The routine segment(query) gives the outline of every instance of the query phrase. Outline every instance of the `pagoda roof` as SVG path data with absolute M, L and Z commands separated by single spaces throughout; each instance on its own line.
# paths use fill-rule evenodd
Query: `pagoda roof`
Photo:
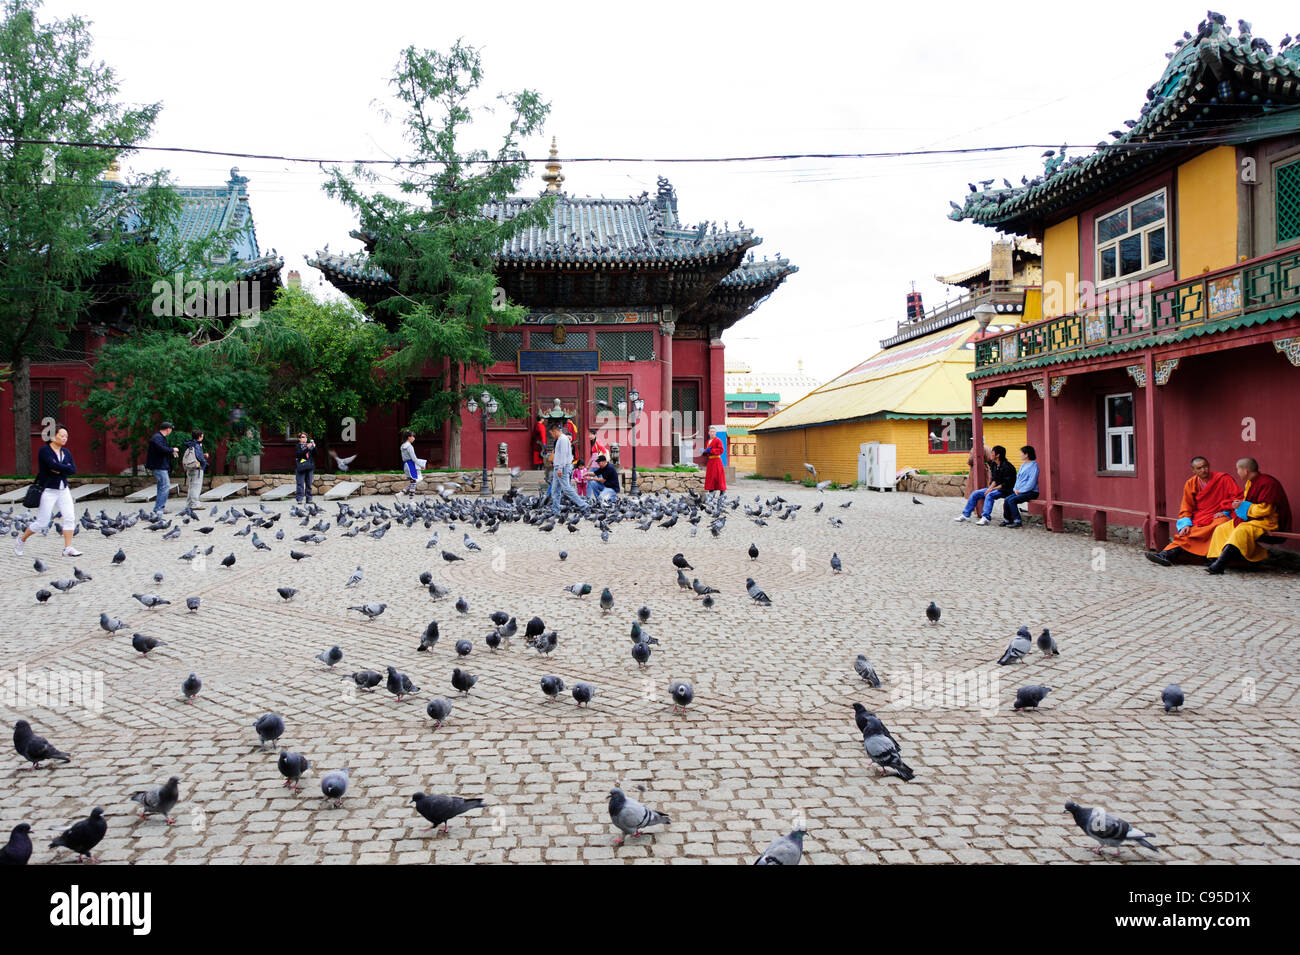
M 1011 188 L 991 188 L 992 180 L 983 181 L 984 189 L 972 189 L 948 217 L 957 221 L 968 219 L 1004 232 L 1039 235 L 1044 222 L 1065 215 L 1073 207 L 1154 170 L 1187 150 L 1201 151 L 1226 142 L 1243 142 L 1300 129 L 1300 42 L 1276 54 L 1264 39 L 1250 35 L 1248 23 L 1238 22 L 1247 31 L 1232 35 L 1232 28 L 1219 20 L 1206 20 L 1192 38 L 1179 41 L 1161 78 L 1147 90 L 1147 99 L 1137 119 L 1126 121 L 1127 129 L 1089 155 L 1062 161 L 1064 154 L 1047 156 L 1043 175 Z

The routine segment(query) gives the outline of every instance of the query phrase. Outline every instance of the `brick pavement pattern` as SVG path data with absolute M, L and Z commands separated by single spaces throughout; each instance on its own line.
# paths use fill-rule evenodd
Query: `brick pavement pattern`
M 286 539 L 261 552 L 225 524 L 205 539 L 192 522 L 171 542 L 138 526 L 109 539 L 82 531 L 77 560 L 61 559 L 56 535 L 32 538 L 22 559 L 0 551 L 0 710 L 7 731 L 23 717 L 74 761 L 29 772 L 8 742 L 0 804 L 0 838 L 21 820 L 33 824 L 34 863 L 75 862 L 75 854 L 48 849 L 49 829 L 105 807 L 109 829 L 96 854 L 109 863 L 752 862 L 773 837 L 805 824 L 805 864 L 1074 862 L 1096 864 L 1294 862 L 1299 856 L 1300 593 L 1293 575 L 1273 571 L 1209 576 L 1197 568 L 1152 566 L 1136 548 L 1076 536 L 952 523 L 959 503 L 894 494 L 816 491 L 773 482 L 741 481 L 742 503 L 779 494 L 804 506 L 792 520 L 756 527 L 735 510 L 718 539 L 683 522 L 668 530 L 617 524 L 608 544 L 588 522 L 576 534 L 505 523 L 497 534 L 439 524 L 440 546 L 424 548 L 432 530 L 396 524 L 381 541 L 331 532 L 322 546 L 289 544 L 301 530 L 286 514 Z M 1069 799 L 1119 815 L 1152 834 L 1160 853 L 1125 848 L 1121 859 L 1098 858 L 1062 806 Z M 852 701 L 876 711 L 897 738 L 915 781 L 876 774 L 853 723 Z M 282 787 L 274 749 L 257 753 L 252 721 L 267 711 L 285 717 L 284 744 L 312 762 L 298 794 Z M 616 784 L 673 822 L 615 848 L 606 802 Z M 414 791 L 485 797 L 488 807 L 451 820 L 449 835 L 431 833 L 409 801 Z M 1018 625 L 1051 629 L 1062 655 L 999 668 L 995 662 Z M 177 825 L 136 818 L 130 792 L 181 776 Z M 359 693 L 342 674 L 392 665 L 409 674 L 422 691 L 400 704 L 383 689 Z M 103 702 L 41 698 L 30 683 L 53 674 L 98 675 Z M 677 586 L 670 557 L 680 550 L 721 594 L 711 612 Z M 589 709 L 543 697 L 538 680 L 549 673 L 597 687 Z M 644 672 L 631 657 L 630 623 L 643 603 L 653 611 L 646 629 L 661 641 Z M 482 640 L 497 609 L 520 618 L 513 647 L 492 653 Z M 549 660 L 524 645 L 523 624 L 536 613 L 560 636 Z M 95 579 L 38 605 L 33 593 L 77 564 Z M 320 797 L 320 776 L 344 765 L 353 771 L 342 809 Z M 1015 690 L 1036 682 L 1053 688 L 1039 713 L 1012 713 Z M 672 715 L 671 680 L 693 682 L 696 699 L 684 715 Z M 431 695 L 451 697 L 455 710 L 439 730 L 424 713 Z M 1185 711 L 1166 715 L 1157 701 L 1170 681 L 1187 692 Z M 870 690 L 853 671 L 858 652 L 871 658 L 885 686 Z M 455 694 L 449 676 L 457 664 L 480 677 L 470 696 Z M 168 643 L 142 660 L 129 645 L 137 630 Z M 453 595 L 435 602 L 416 579 L 427 568 Z M 421 632 L 436 618 L 442 639 L 431 653 L 415 652 Z M 194 705 L 184 705 L 179 686 L 192 670 L 204 681 Z M 754 606 L 744 593 L 748 575 L 773 598 L 771 608 Z M 195 544 L 215 544 L 213 556 L 189 565 L 176 559 Z M 335 643 L 346 655 L 334 673 L 313 658 Z M 389 604 L 373 623 L 346 607 L 369 601 Z M 97 626 L 101 610 L 130 625 L 113 637 Z M 131 593 L 157 593 L 173 603 L 145 611 Z M 577 600 L 561 588 L 585 580 L 593 594 Z M 944 612 L 936 627 L 923 614 L 932 598 Z M 597 605 L 603 586 L 616 598 L 608 616 Z M 475 645 L 464 661 L 453 650 L 460 637 Z M 484 550 L 468 552 L 460 540 L 466 529 Z M 311 560 L 290 561 L 290 546 L 311 551 Z M 300 590 L 290 603 L 279 598 L 277 585 Z M 201 610 L 187 614 L 185 597 L 201 596 Z M 358 563 L 365 580 L 343 589 Z M 442 547 L 467 559 L 444 564 Z M 128 560 L 109 565 L 120 545 Z

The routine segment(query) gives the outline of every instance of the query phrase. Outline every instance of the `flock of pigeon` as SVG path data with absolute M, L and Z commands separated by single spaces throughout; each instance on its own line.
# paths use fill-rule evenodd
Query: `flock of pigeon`
M 794 521 L 804 506 L 778 497 L 744 506 L 740 497 L 723 494 L 707 499 L 695 493 L 618 498 L 583 511 L 552 513 L 549 504 L 513 489 L 501 498 L 458 498 L 442 493 L 437 498 L 353 506 L 341 501 L 332 523 L 319 505 L 291 506 L 287 512 L 306 532 L 293 537 L 287 556 L 294 561 L 308 560 L 335 526 L 344 538 L 365 534 L 379 540 L 396 524 L 404 527 L 446 525 L 449 534 L 462 526 L 462 544 L 467 553 L 482 550 L 464 526 L 490 536 L 508 522 L 534 526 L 540 532 L 578 532 L 583 521 L 593 525 L 604 543 L 621 523 L 643 532 L 688 523 L 692 538 L 703 524 L 714 538 L 720 536 L 729 520 L 745 519 L 762 528 L 771 520 Z M 221 527 L 244 526 L 232 534 L 259 550 L 273 549 L 257 532 L 269 533 L 278 547 L 287 531 L 277 525 L 286 514 L 261 505 L 255 508 L 216 505 L 206 512 L 185 508 L 170 517 L 139 513 L 81 517 L 78 529 L 112 538 L 139 525 L 169 541 L 187 533 L 207 538 Z M 902 759 L 900 744 L 878 716 L 857 702 L 852 706 L 865 753 L 881 774 L 893 774 L 906 783 L 917 775 Z M 1070 804 L 1066 806 L 1082 829 L 1105 847 L 1134 843 L 1153 849 L 1146 834 L 1100 810 Z M 614 845 L 671 821 L 615 787 L 609 793 L 608 810 L 611 823 L 620 834 Z M 485 806 L 483 799 L 416 791 L 409 799 L 417 813 L 445 833 L 450 819 Z M 49 847 L 65 848 L 88 860 L 108 830 L 102 807 L 95 807 L 87 817 L 64 828 Z M 340 676 L 365 692 L 383 686 L 399 702 L 423 692 L 406 673 L 389 664 L 385 673 L 365 668 Z M 73 760 L 35 732 L 25 718 L 14 729 L 14 749 L 33 768 Z M 172 824 L 182 781 L 174 776 L 155 788 L 123 795 L 139 805 L 140 819 L 155 815 Z M 695 570 L 683 552 L 672 556 L 677 585 L 706 611 L 714 607 L 721 591 L 686 572 Z M 798 865 L 808 829 L 797 829 L 767 845 L 755 864 Z M 631 625 L 631 657 L 639 669 L 647 668 L 660 641 L 648 632 L 651 608 L 642 605 Z M 559 676 L 547 674 L 539 682 L 545 702 L 555 702 L 567 689 L 578 706 L 587 707 L 598 692 L 593 683 L 577 682 L 570 689 Z M 493 626 L 483 640 L 491 652 L 510 648 L 521 627 L 516 617 L 498 609 L 488 616 Z M 535 616 L 523 625 L 525 644 L 546 658 L 558 648 L 560 635 Z M 285 785 L 296 791 L 312 765 L 306 755 L 281 747 L 276 763 Z M 29 823 L 14 827 L 7 845 L 0 849 L 0 864 L 25 864 L 33 852 Z M 275 746 L 286 733 L 285 719 L 269 712 L 254 722 L 255 751 Z M 335 808 L 342 807 L 352 772 L 343 766 L 320 776 L 322 798 Z M 997 663 L 1021 663 L 1034 646 L 1028 628 L 1021 627 Z M 674 679 L 667 688 L 675 713 L 684 713 L 696 696 L 692 683 Z M 1051 688 L 1032 684 L 1018 690 L 1014 710 L 1036 710 Z M 435 730 L 452 715 L 453 700 L 433 695 L 425 708 Z M 479 678 L 459 665 L 451 671 L 450 684 L 459 695 L 469 695 Z M 865 655 L 857 655 L 853 669 L 869 687 L 880 688 L 882 681 Z M 167 644 L 142 632 L 131 632 L 131 647 L 143 657 Z M 421 633 L 416 651 L 429 654 L 439 642 L 439 624 L 435 619 Z M 193 671 L 181 684 L 181 698 L 187 705 L 202 693 L 203 680 Z M 436 602 L 452 593 L 426 570 L 417 579 Z M 71 578 L 52 581 L 49 586 L 63 593 L 94 579 L 76 567 Z M 751 577 L 746 579 L 746 594 L 754 606 L 771 607 L 772 599 Z M 21 532 L 29 518 L 0 511 L 0 534 Z M 334 644 L 314 658 L 332 672 L 344 659 L 344 649 Z M 372 621 L 383 614 L 388 604 L 369 602 L 346 607 Z M 437 530 L 425 544 L 449 564 L 467 558 L 441 547 Z M 101 612 L 98 625 L 110 635 L 133 629 L 121 620 Z M 177 557 L 184 562 L 212 556 L 216 547 L 197 543 Z M 148 613 L 171 602 L 155 594 L 131 595 Z M 1167 712 L 1183 705 L 1182 691 L 1171 685 L 1162 698 Z M 590 583 L 577 582 L 563 588 L 578 601 L 594 592 Z M 1036 644 L 1045 655 L 1060 654 L 1055 641 L 1045 629 Z M 602 616 L 612 612 L 616 599 L 608 587 L 597 598 Z M 938 626 L 942 610 L 932 601 L 925 611 L 929 624 Z M 360 565 L 342 585 L 346 591 L 365 580 Z M 472 641 L 461 639 L 453 647 L 461 660 L 472 652 Z M 299 591 L 288 586 L 276 588 L 279 599 L 291 602 Z M 461 596 L 454 605 L 458 615 L 469 614 L 468 600 Z M 829 563 L 834 574 L 843 573 L 843 561 L 833 553 Z M 751 542 L 745 552 L 753 565 L 759 558 L 759 548 Z M 119 566 L 129 558 L 120 546 L 110 562 Z M 199 597 L 186 598 L 188 612 L 200 612 Z M 238 559 L 232 550 L 219 564 L 231 569 Z M 35 596 L 42 604 L 54 596 L 42 587 Z M 42 576 L 49 569 L 37 558 L 33 567 Z M 843 526 L 842 518 L 830 517 L 831 526 Z M 810 509 L 820 514 L 825 500 Z M 838 506 L 847 511 L 852 499 Z

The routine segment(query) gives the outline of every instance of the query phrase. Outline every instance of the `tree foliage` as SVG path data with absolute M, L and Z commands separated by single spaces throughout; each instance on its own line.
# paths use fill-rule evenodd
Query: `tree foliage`
M 492 362 L 487 333 L 488 325 L 511 326 L 523 320 L 524 308 L 500 301 L 493 259 L 514 234 L 545 221 L 550 204 L 542 199 L 512 218 L 485 215 L 488 204 L 512 197 L 529 170 L 522 148 L 523 141 L 539 132 L 550 107 L 532 90 L 498 94 L 507 122 L 494 151 L 465 145 L 476 117 L 491 112 L 474 104 L 484 76 L 479 51 L 458 41 L 447 53 L 408 47 L 401 54 L 390 84 L 404 109 L 403 133 L 412 151 L 412 160 L 402 167 L 396 196 L 382 191 L 377 173 L 357 164 L 348 175 L 337 167 L 331 168 L 325 191 L 357 211 L 372 263 L 392 276 L 391 294 L 375 306 L 380 318 L 395 325 L 395 348 L 382 365 L 405 376 L 442 375 L 428 400 L 415 410 L 411 424 L 414 430 L 428 430 L 452 421 L 451 466 L 460 466 L 460 409 L 466 397 L 483 391 L 482 384 L 464 386 L 466 368 L 480 371 Z M 524 413 L 516 395 L 492 387 L 502 405 L 501 415 Z

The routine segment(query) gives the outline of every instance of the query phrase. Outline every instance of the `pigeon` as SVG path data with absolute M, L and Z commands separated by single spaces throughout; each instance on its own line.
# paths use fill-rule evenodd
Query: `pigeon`
M 703 596 L 709 594 L 716 594 L 721 592 L 718 590 L 702 583 L 697 579 L 693 579 L 691 585 L 691 590 L 698 596 Z
M 87 582 L 93 580 L 93 577 L 89 574 L 74 566 L 73 569 L 73 577 L 80 582 Z
M 135 650 L 140 653 L 142 657 L 147 657 L 148 653 L 160 646 L 167 646 L 168 644 L 155 638 L 139 633 L 132 634 L 132 645 Z
M 482 798 L 465 799 L 461 797 L 434 795 L 417 792 L 410 797 L 418 813 L 433 824 L 429 828 L 441 827 L 443 833 L 447 833 L 449 820 L 461 814 L 485 806 Z
M 651 646 L 647 643 L 639 641 L 633 644 L 631 652 L 633 657 L 638 664 L 638 668 L 645 668 L 648 664 L 651 654 Z
M 1007 665 L 1021 661 L 1032 649 L 1033 645 L 1027 627 L 1021 626 L 998 661 L 998 665 Z
M 571 692 L 574 699 L 579 706 L 588 706 L 596 691 L 592 685 L 584 682 L 581 682 L 574 685 Z
M 751 560 L 756 560 L 759 555 L 759 550 L 755 544 L 751 543 L 748 549 L 748 554 Z
M 321 787 L 324 798 L 333 800 L 334 808 L 341 808 L 342 800 L 347 790 L 350 774 L 350 768 L 343 768 L 342 770 L 330 771 L 321 778 Z
M 1124 820 L 1110 815 L 1101 809 L 1079 806 L 1074 801 L 1065 802 L 1065 811 L 1069 812 L 1078 826 L 1102 845 L 1092 848 L 1093 853 L 1101 854 L 1103 845 L 1114 847 L 1116 857 L 1121 853 L 1119 847 L 1128 842 L 1134 842 L 1154 851 L 1159 851 L 1157 847 L 1148 842 L 1147 838 L 1155 838 L 1152 834 L 1142 832 Z
M 688 705 L 693 701 L 694 694 L 693 685 L 684 681 L 675 681 L 669 685 L 669 692 L 674 702 L 673 712 L 685 713 Z
M 788 835 L 774 839 L 760 855 L 754 865 L 799 865 L 803 850 L 803 838 L 807 833 L 807 829 L 796 829 Z
M 574 595 L 575 597 L 582 598 L 590 594 L 592 590 L 592 586 L 587 583 L 574 583 L 565 587 L 564 590 Z
M 746 583 L 747 592 L 752 600 L 756 603 L 763 606 L 771 606 L 771 601 L 767 594 L 757 586 L 753 578 L 747 578 Z
M 842 570 L 842 562 L 836 553 L 833 552 L 830 562 L 831 569 L 835 573 L 840 573 Z
M 349 588 L 355 586 L 361 582 L 364 576 L 364 575 L 360 566 L 359 565 L 349 577 L 345 583 L 345 588 Z
M 470 654 L 472 650 L 472 642 L 467 639 L 459 639 L 455 645 L 455 651 L 458 656 L 464 657 Z
M 194 697 L 198 695 L 202 687 L 202 681 L 195 673 L 191 673 L 182 683 L 182 692 L 186 703 L 191 704 Z
M 555 650 L 558 644 L 558 635 L 556 631 L 548 631 L 534 639 L 533 648 L 538 652 L 548 656 Z
M 465 533 L 463 539 L 463 544 L 468 550 L 481 551 L 481 547 L 469 537 L 468 533 Z
M 478 678 L 467 671 L 463 671 L 459 668 L 454 668 L 451 680 L 452 686 L 461 693 L 468 694 L 470 690 L 477 682 Z
M 101 612 L 99 623 L 102 629 L 112 634 L 119 630 L 127 628 L 127 624 L 119 619 L 110 617 L 105 613 Z
M 531 645 L 534 639 L 545 631 L 545 625 L 541 618 L 535 616 L 527 623 L 525 631 L 525 641 Z
M 509 615 L 502 611 L 494 611 L 489 617 L 489 619 L 495 626 L 500 627 L 505 625 L 509 619 Z
M 38 602 L 43 603 L 47 602 L 52 596 L 52 592 L 43 588 L 36 591 L 36 598 Z
M 610 589 L 607 587 L 603 589 L 599 599 L 599 604 L 603 613 L 607 614 L 612 610 L 614 603 L 614 599 Z
M 48 570 L 48 566 L 40 558 L 36 558 L 33 563 L 34 569 L 37 574 L 43 574 Z
M 299 779 L 306 773 L 310 766 L 309 760 L 300 754 L 292 752 L 286 748 L 282 748 L 277 761 L 277 767 L 281 775 L 285 777 L 284 785 L 296 791 Z
M 346 607 L 349 610 L 356 610 L 364 615 L 371 621 L 383 613 L 387 607 L 387 603 L 366 603 L 366 604 Z
M 1163 690 L 1161 699 L 1166 713 L 1172 710 L 1180 710 L 1184 703 L 1185 697 L 1183 692 L 1178 684 L 1174 683 L 1169 685 Z
M 889 738 L 901 752 L 901 747 L 888 729 L 879 719 L 875 713 L 866 709 L 862 704 L 854 702 L 852 706 L 855 714 L 855 722 L 860 733 L 865 733 L 869 727 Z
M 123 550 L 120 547 L 111 560 L 112 565 L 119 565 L 125 561 L 126 556 Z
M 710 594 L 706 594 L 701 600 L 701 605 L 703 609 L 708 610 L 712 608 L 715 604 L 714 596 Z
M 160 572 L 156 572 L 153 576 L 155 583 L 162 583 L 164 580 L 164 575 Z
M 918 505 L 922 505 L 925 504 L 914 496 L 911 499 L 913 504 Z
M 1048 629 L 1044 628 L 1037 639 L 1037 648 L 1046 656 L 1059 655 L 1059 650 L 1053 637 L 1052 638 Z
M 132 594 L 133 598 L 150 610 L 163 605 L 169 605 L 170 601 L 151 594 Z
M 296 562 L 311 557 L 312 555 L 308 553 L 301 552 L 294 550 L 290 550 L 290 557 Z
M 648 622 L 651 615 L 650 609 L 646 606 L 641 606 L 637 612 L 638 620 L 642 623 Z
M 463 615 L 468 613 L 469 609 L 468 601 L 462 596 L 457 601 L 455 605 L 456 610 Z
M 674 566 L 680 569 L 690 570 L 694 570 L 682 553 L 677 553 L 672 558 L 672 562 Z
M 32 848 L 30 837 L 31 826 L 26 823 L 21 823 L 13 828 L 8 843 L 0 849 L 0 866 L 13 866 L 26 865 L 31 856 Z
M 342 680 L 351 680 L 359 689 L 368 691 L 372 690 L 380 684 L 384 679 L 383 675 L 374 670 L 361 670 L 341 677 Z
M 874 688 L 880 688 L 882 684 L 880 679 L 871 663 L 865 655 L 859 654 L 856 658 L 854 664 L 854 669 L 864 681 Z
M 336 665 L 343 659 L 343 652 L 337 644 L 330 648 L 316 655 L 315 659 L 325 664 L 327 669 L 333 670 Z
M 1013 708 L 1017 712 L 1026 709 L 1036 709 L 1050 691 L 1050 687 L 1039 685 L 1031 685 L 1020 688 L 1017 692 Z
M 540 683 L 543 693 L 552 701 L 565 689 L 565 685 L 562 679 L 557 676 L 551 675 L 546 675 L 541 678 Z
M 295 588 L 282 586 L 277 588 L 277 592 L 282 599 L 289 602 L 299 591 Z
M 887 733 L 879 720 L 874 717 L 866 717 L 863 735 L 863 746 L 866 753 L 877 765 L 881 774 L 890 769 L 903 780 L 908 781 L 914 778 L 914 773 L 901 759 L 897 744 Z
M 561 550 L 558 555 L 560 560 L 563 561 L 567 560 L 568 555 L 567 551 Z
M 814 466 L 809 463 L 804 463 L 804 467 L 806 471 L 814 477 L 816 477 L 817 472 Z
M 71 761 L 71 757 L 54 747 L 44 738 L 34 733 L 28 721 L 21 719 L 15 724 L 13 736 L 15 749 L 19 755 L 31 763 L 31 769 L 38 769 L 40 762 L 58 760 L 66 763 Z
M 435 582 L 428 585 L 428 592 L 433 599 L 438 600 L 445 598 L 450 595 L 450 589 Z
M 275 744 L 285 731 L 284 721 L 278 714 L 268 713 L 259 718 L 253 725 L 259 737 L 260 745 L 264 749 L 267 743 Z
M 428 570 L 421 572 L 418 579 L 421 586 L 427 587 L 433 580 L 433 574 Z
M 161 814 L 169 825 L 174 823 L 171 813 L 179 799 L 179 777 L 171 776 L 163 785 L 152 789 L 136 792 L 130 795 L 130 799 L 140 804 L 142 808 L 139 814 L 141 820 L 152 814 Z
M 386 687 L 390 693 L 394 694 L 399 702 L 406 696 L 419 692 L 419 687 L 414 685 L 408 676 L 388 665 Z
M 435 697 L 429 701 L 426 707 L 426 711 L 428 715 L 434 722 L 434 727 L 438 729 L 448 717 L 452 711 L 452 702 L 444 697 Z
M 494 652 L 500 648 L 502 641 L 502 636 L 500 630 L 494 629 L 484 636 L 485 642 L 489 649 Z
M 221 560 L 221 565 L 229 569 L 236 563 L 236 558 L 233 552 Z
M 79 861 L 83 858 L 89 858 L 92 863 L 96 861 L 91 854 L 93 849 L 106 836 L 107 824 L 104 818 L 104 810 L 100 807 L 95 807 L 87 818 L 72 824 L 51 842 L 51 848 L 67 848 L 77 853 Z
M 62 593 L 67 593 L 81 582 L 71 578 L 50 581 L 50 586 Z
M 441 552 L 442 559 L 447 562 L 461 561 L 465 559 L 457 555 L 449 552 L 443 549 Z
M 932 625 L 937 625 L 941 615 L 941 610 L 932 600 L 927 607 L 925 612 L 927 618 Z
M 626 796 L 621 789 L 615 788 L 610 791 L 609 812 L 612 824 L 624 834 L 614 840 L 614 845 L 621 845 L 627 836 L 640 836 L 644 830 L 655 826 L 671 824 L 668 816 L 652 810 L 637 801 Z
M 189 612 L 196 612 L 200 606 L 200 598 L 196 596 L 186 597 L 185 604 Z
M 684 572 L 679 569 L 677 575 L 677 583 L 679 587 L 684 590 L 692 590 L 692 582 L 685 576 Z
M 438 621 L 434 620 L 428 625 L 421 638 L 420 645 L 416 648 L 418 652 L 426 652 L 433 649 L 436 645 L 440 637 Z

